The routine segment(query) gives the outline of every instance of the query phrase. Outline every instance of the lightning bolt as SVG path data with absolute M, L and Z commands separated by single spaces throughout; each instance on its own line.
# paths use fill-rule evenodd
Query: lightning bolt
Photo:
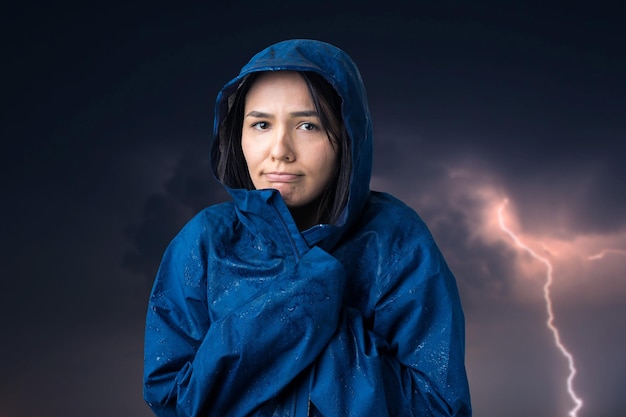
M 606 255 L 612 253 L 617 254 L 626 255 L 626 250 L 616 249 L 605 249 L 600 252 L 594 255 L 592 255 L 587 258 L 589 260 L 596 260 L 604 258 Z
M 553 281 L 553 267 L 550 261 L 546 258 L 539 255 L 524 243 L 505 225 L 503 213 L 505 206 L 509 203 L 506 198 L 498 209 L 498 218 L 500 229 L 512 239 L 516 246 L 529 254 L 535 259 L 545 265 L 546 269 L 546 280 L 543 289 L 544 298 L 548 317 L 546 321 L 546 325 L 553 335 L 555 344 L 558 349 L 566 359 L 569 367 L 569 373 L 566 384 L 568 393 L 575 405 L 568 414 L 572 417 L 577 417 L 579 411 L 582 406 L 583 402 L 576 394 L 573 388 L 573 381 L 577 371 L 574 362 L 573 356 L 568 350 L 562 342 L 558 328 L 554 325 L 554 316 L 550 291 Z M 597 255 L 604 256 L 604 251 Z

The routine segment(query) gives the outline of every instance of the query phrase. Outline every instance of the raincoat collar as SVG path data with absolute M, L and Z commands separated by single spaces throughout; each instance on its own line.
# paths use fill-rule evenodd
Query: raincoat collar
M 342 100 L 342 118 L 351 141 L 352 155 L 352 171 L 348 203 L 336 225 L 318 225 L 299 234 L 291 216 L 279 193 L 275 191 L 262 191 L 232 190 L 225 186 L 235 202 L 239 215 L 252 229 L 266 228 L 261 225 L 287 228 L 297 242 L 304 240 L 308 246 L 317 245 L 329 251 L 359 216 L 369 196 L 369 186 L 372 164 L 372 125 L 364 85 L 357 67 L 350 57 L 342 50 L 325 42 L 306 39 L 296 39 L 279 42 L 268 47 L 254 56 L 241 70 L 238 76 L 229 81 L 218 94 L 216 102 L 211 155 L 214 176 L 217 178 L 216 168 L 219 157 L 219 127 L 228 111 L 228 98 L 235 92 L 242 81 L 247 75 L 255 72 L 288 70 L 293 71 L 311 71 L 319 74 L 335 89 Z

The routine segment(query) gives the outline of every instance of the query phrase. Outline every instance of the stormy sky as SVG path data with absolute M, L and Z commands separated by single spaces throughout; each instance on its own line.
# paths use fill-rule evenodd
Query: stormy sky
M 468 373 L 476 417 L 566 417 L 575 405 L 574 396 L 583 400 L 577 417 L 622 417 L 626 406 L 623 388 L 626 384 L 626 303 L 626 163 L 626 56 L 623 51 L 626 38 L 619 11 L 596 3 L 545 2 L 538 7 L 506 2 L 385 2 L 383 7 L 354 2 L 305 2 L 290 5 L 240 0 L 212 6 L 209 2 L 187 2 L 185 6 L 153 2 L 102 3 L 68 2 L 23 5 L 5 9 L 2 18 L 2 165 L 0 326 L 0 417 L 151 416 L 141 394 L 143 319 L 153 278 L 166 244 L 194 213 L 227 197 L 211 176 L 208 160 L 215 94 L 255 52 L 274 42 L 290 38 L 313 38 L 333 43 L 348 52 L 359 66 L 368 92 L 375 133 L 373 189 L 388 191 L 408 203 L 425 219 L 456 276 L 466 316 Z M 575 370 L 572 395 L 568 394 L 569 354 Z M 549 302 L 559 340 L 547 325 Z

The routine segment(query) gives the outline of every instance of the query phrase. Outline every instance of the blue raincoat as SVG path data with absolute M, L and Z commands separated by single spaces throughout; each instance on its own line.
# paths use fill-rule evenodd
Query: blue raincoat
M 455 281 L 425 224 L 412 209 L 388 194 L 368 190 L 372 163 L 372 128 L 364 87 L 356 66 L 344 52 L 327 43 L 309 40 L 294 40 L 278 43 L 257 54 L 217 96 L 214 137 L 228 109 L 228 98 L 250 72 L 281 70 L 313 71 L 322 75 L 342 97 L 342 116 L 352 144 L 353 169 L 348 206 L 336 225 L 317 225 L 303 232 L 299 231 L 278 191 L 228 189 L 233 201 L 206 208 L 189 221 L 169 245 L 163 257 L 150 299 L 146 323 L 144 397 L 157 416 L 323 416 L 327 417 L 444 416 L 471 416 L 471 407 L 464 361 L 464 320 Z M 215 168 L 219 150 L 215 139 L 211 152 Z

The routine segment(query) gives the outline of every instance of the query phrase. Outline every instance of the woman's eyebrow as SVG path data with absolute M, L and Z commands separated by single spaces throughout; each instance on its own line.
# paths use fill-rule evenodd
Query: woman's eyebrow
M 246 113 L 246 117 L 265 118 L 270 118 L 271 116 L 267 113 L 262 112 L 253 110 L 254 111 L 250 111 L 247 115 Z
M 289 116 L 293 118 L 298 117 L 319 117 L 318 111 L 312 110 L 303 110 L 301 111 L 297 111 L 289 113 Z M 270 114 L 259 111 L 253 110 L 248 113 L 244 116 L 247 117 L 264 118 L 268 118 L 272 117 Z
M 319 117 L 319 115 L 317 111 L 313 110 L 306 110 L 302 111 L 298 111 L 289 113 L 290 117 Z

